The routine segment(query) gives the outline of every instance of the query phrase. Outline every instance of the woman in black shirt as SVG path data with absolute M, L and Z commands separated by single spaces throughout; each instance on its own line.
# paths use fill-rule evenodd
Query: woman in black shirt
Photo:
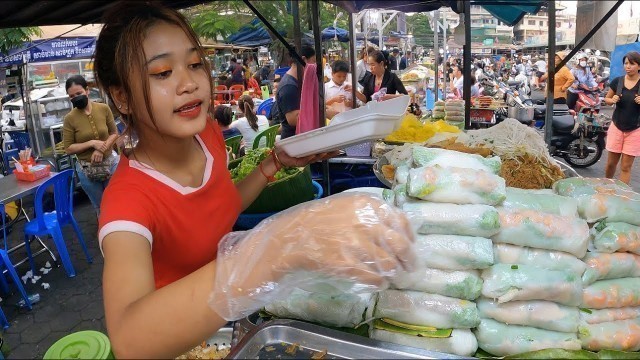
M 367 59 L 370 69 L 365 75 L 360 83 L 364 88 L 362 93 L 357 92 L 357 97 L 364 102 L 368 102 L 372 100 L 372 95 L 381 89 L 386 87 L 386 94 L 381 100 L 386 100 L 407 94 L 407 92 L 399 78 L 389 70 L 387 58 L 385 56 L 381 51 L 376 51 L 369 54 Z
M 631 175 L 631 169 L 636 156 L 640 156 L 640 53 L 633 51 L 626 54 L 623 60 L 626 75 L 617 78 L 612 81 L 605 99 L 606 104 L 616 107 L 613 114 L 613 123 L 608 130 L 606 147 L 608 154 L 606 169 L 606 177 L 611 179 L 615 175 L 617 164 L 621 161 L 621 167 L 620 180 L 629 184 Z

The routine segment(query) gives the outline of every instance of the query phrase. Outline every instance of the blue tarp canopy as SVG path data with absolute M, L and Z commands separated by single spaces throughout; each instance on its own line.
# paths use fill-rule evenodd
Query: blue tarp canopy
M 460 13 L 464 10 L 462 1 L 452 0 L 396 0 L 392 1 L 384 0 L 327 0 L 327 2 L 334 4 L 352 13 L 356 13 L 368 9 L 382 9 L 395 10 L 405 12 L 427 12 L 436 10 L 442 7 L 451 7 L 455 12 Z M 513 26 L 523 18 L 526 13 L 537 13 L 546 0 L 475 0 L 472 4 L 482 6 L 495 17 L 509 26 Z
M 321 34 L 322 41 L 329 41 L 334 39 L 337 37 L 338 41 L 343 42 L 348 42 L 349 40 L 349 35 L 347 30 L 339 28 L 335 28 L 332 26 L 330 26 L 324 29 L 323 29 Z
M 268 32 L 259 19 L 255 18 L 249 23 L 240 28 L 239 31 L 225 39 L 227 43 L 239 46 L 254 47 L 265 46 L 271 44 L 272 40 Z M 283 32 L 282 35 L 286 35 Z
M 631 51 L 636 51 L 640 52 L 640 42 L 637 42 L 628 44 L 616 46 L 614 50 L 611 55 L 610 72 L 609 77 L 610 81 L 617 77 L 625 75 L 623 63 L 623 59 L 626 54 Z

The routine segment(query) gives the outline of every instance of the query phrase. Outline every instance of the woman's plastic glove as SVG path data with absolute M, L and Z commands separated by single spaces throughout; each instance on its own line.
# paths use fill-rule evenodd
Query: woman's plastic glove
M 217 258 L 217 272 L 213 291 L 209 302 L 211 307 L 227 321 L 236 320 L 252 313 L 275 300 L 285 299 L 294 288 L 317 289 L 327 283 L 343 292 L 361 293 L 376 291 L 388 287 L 389 280 L 401 271 L 414 269 L 413 234 L 407 219 L 401 211 L 370 195 L 359 193 L 345 193 L 298 205 L 263 221 L 251 231 L 228 234 L 220 243 Z

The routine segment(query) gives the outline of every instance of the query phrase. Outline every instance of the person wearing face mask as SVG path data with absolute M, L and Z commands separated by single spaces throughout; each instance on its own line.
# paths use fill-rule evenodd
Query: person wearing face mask
M 577 56 L 577 63 L 571 71 L 575 79 L 567 94 L 567 104 L 570 109 L 574 109 L 578 98 L 578 94 L 584 90 L 593 90 L 597 89 L 597 84 L 588 66 L 587 62 L 588 56 L 584 53 L 579 53 Z
M 66 80 L 65 88 L 74 108 L 64 117 L 63 132 L 63 142 L 66 154 L 76 155 L 78 159 L 76 166 L 80 184 L 90 200 L 98 216 L 103 192 L 118 162 L 118 156 L 113 153 L 113 146 L 118 136 L 113 114 L 108 105 L 90 101 L 88 97 L 88 86 L 86 80 L 81 75 L 75 75 Z

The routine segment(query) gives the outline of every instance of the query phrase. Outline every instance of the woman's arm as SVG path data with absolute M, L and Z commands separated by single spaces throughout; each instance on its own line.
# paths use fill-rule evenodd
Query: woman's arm
M 610 88 L 607 93 L 604 100 L 606 104 L 611 106 L 615 104 L 619 101 L 619 98 L 613 89 L 614 88 Z
M 564 80 L 564 83 L 561 89 L 562 89 L 563 92 L 566 92 L 573 84 L 575 80 L 575 78 L 572 72 L 570 71 L 567 71 L 563 72 L 566 76 Z
M 242 209 L 243 211 L 251 205 L 268 184 L 267 176 L 274 176 L 277 171 L 275 163 L 272 156 L 268 156 L 260 165 L 265 174 L 261 173 L 260 167 L 257 168 L 245 178 L 237 183 L 236 186 L 241 196 L 242 202 Z
M 99 150 L 104 144 L 104 142 L 99 140 L 90 140 L 83 143 L 78 143 L 69 145 L 65 150 L 65 154 L 71 155 L 81 153 L 91 149 Z

